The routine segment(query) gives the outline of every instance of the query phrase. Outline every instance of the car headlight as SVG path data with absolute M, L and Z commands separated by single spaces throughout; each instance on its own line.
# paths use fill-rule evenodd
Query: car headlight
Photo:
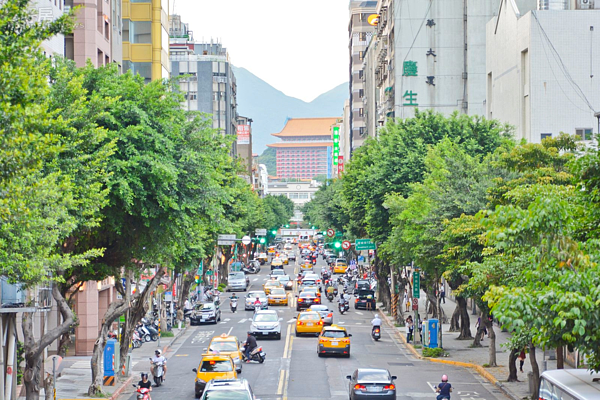
M 239 357 L 235 357 L 234 359 L 233 357 L 233 362 L 236 363 L 240 361 L 240 358 Z
M 253 322 L 251 325 L 251 330 L 256 330 L 258 329 L 257 324 L 256 326 Z
M 196 378 L 196 382 L 201 383 L 207 384 L 205 383 L 207 382 L 201 379 L 197 378 Z

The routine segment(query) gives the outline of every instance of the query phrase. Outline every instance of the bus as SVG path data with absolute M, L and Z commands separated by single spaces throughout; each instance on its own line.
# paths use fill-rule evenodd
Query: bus
M 593 373 L 589 370 L 583 369 L 559 369 L 555 370 L 550 370 L 543 372 L 540 378 L 539 396 L 539 400 L 583 400 L 600 399 L 600 373 Z

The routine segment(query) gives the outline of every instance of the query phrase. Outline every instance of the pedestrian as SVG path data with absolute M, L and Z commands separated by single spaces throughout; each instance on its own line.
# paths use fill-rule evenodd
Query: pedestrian
M 520 368 L 520 372 L 525 372 L 523 371 L 523 367 L 526 357 L 526 355 L 525 348 L 523 348 L 520 353 L 518 357 L 520 365 L 519 370 Z
M 445 305 L 445 288 L 443 282 L 440 286 L 440 292 L 439 290 L 440 295 L 440 299 Z
M 409 298 L 408 297 L 408 290 L 405 290 L 404 295 L 403 302 L 405 306 L 405 312 L 409 312 L 410 302 Z
M 426 331 L 426 327 L 428 323 L 427 318 L 427 313 L 420 325 L 420 331 L 421 343 L 425 343 L 424 332 Z
M 414 327 L 413 321 L 411 316 L 409 316 L 406 321 L 406 329 L 407 339 L 407 343 L 410 343 L 412 340 L 413 331 Z
M 482 341 L 487 333 L 487 329 L 484 325 L 482 332 L 481 330 L 481 334 L 480 341 Z M 476 331 L 478 332 L 481 325 L 481 317 L 478 317 L 478 319 L 476 325 Z

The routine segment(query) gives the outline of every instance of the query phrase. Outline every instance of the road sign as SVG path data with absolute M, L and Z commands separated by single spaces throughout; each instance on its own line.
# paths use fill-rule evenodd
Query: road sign
M 251 242 L 251 238 L 248 236 L 244 236 L 242 239 L 242 243 L 245 245 L 249 245 Z
M 342 247 L 345 251 L 346 250 L 350 249 L 351 245 L 352 244 L 348 241 L 343 241 L 342 243 Z
M 235 244 L 236 239 L 236 235 L 235 234 L 231 235 L 227 234 L 222 234 L 218 235 L 218 240 L 217 244 L 220 245 L 231 245 Z
M 267 230 L 265 229 L 256 229 L 255 232 L 255 236 L 266 236 L 267 234 Z
M 413 271 L 413 298 L 417 299 L 420 298 L 420 275 L 419 271 Z
M 418 298 L 414 298 L 413 296 L 412 309 L 413 310 L 415 311 L 418 310 Z
M 335 233 L 336 232 L 332 229 L 327 229 L 327 233 L 326 233 L 329 238 L 334 237 Z
M 374 250 L 376 249 L 376 245 L 370 240 L 372 239 L 356 239 L 355 242 L 355 249 L 356 251 L 367 250 Z

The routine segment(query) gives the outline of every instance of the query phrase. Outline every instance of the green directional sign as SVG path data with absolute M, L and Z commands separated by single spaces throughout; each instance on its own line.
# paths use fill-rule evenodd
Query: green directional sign
M 338 159 L 340 150 L 340 134 L 339 132 L 340 128 L 338 127 L 334 127 L 333 130 L 333 153 L 332 158 L 334 168 L 335 167 L 337 167 L 338 163 Z M 333 170 L 337 172 L 337 168 Z
M 420 273 L 417 269 L 417 271 L 413 271 L 413 298 L 420 298 Z
M 355 242 L 355 249 L 356 251 L 367 250 L 375 250 L 377 246 L 373 243 L 371 239 L 356 239 Z

